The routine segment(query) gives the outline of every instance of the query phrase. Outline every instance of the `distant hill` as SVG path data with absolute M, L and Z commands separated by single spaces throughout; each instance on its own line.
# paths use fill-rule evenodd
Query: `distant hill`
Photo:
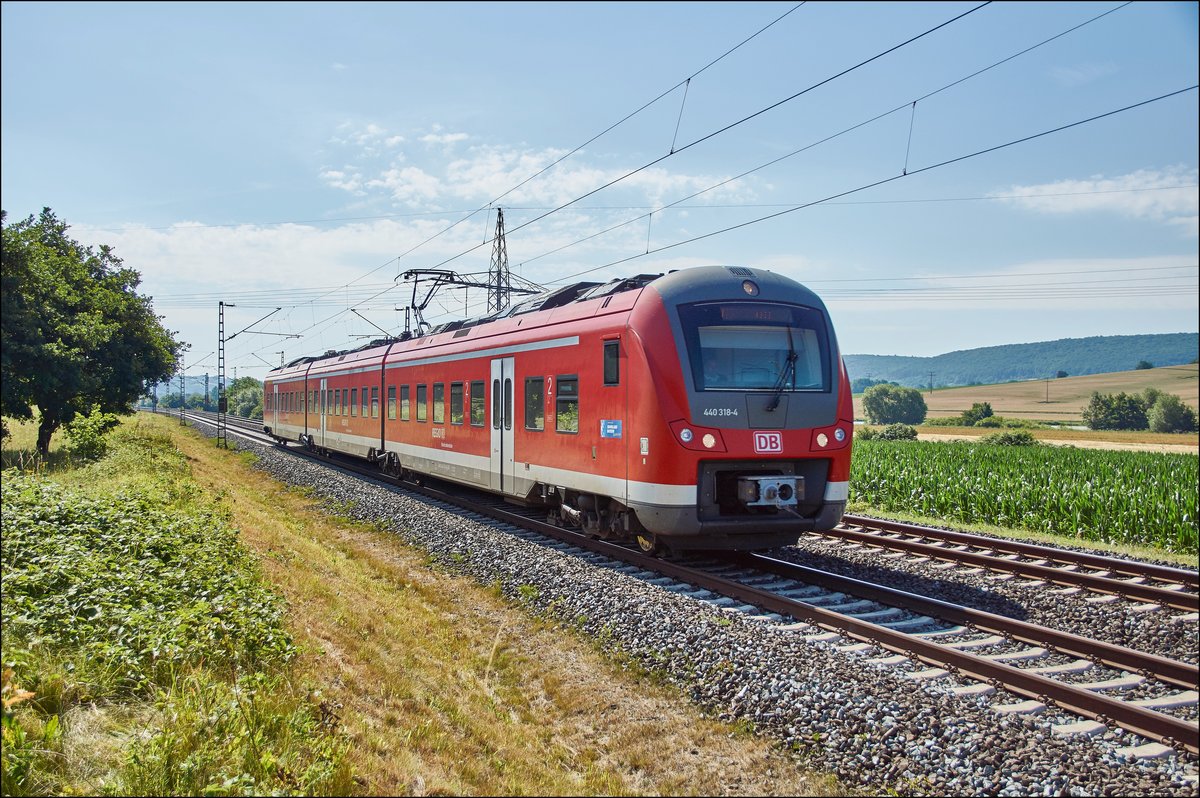
M 846 355 L 845 359 L 851 380 L 867 377 L 877 381 L 890 381 L 911 387 L 928 387 L 932 371 L 934 386 L 962 386 L 1054 377 L 1060 370 L 1073 377 L 1134 369 L 1140 361 L 1145 361 L 1157 367 L 1190 363 L 1197 358 L 1200 347 L 1200 333 L 1176 333 L 1121 336 L 1099 336 L 1024 344 L 1016 344 L 957 351 L 931 357 L 914 357 L 890 355 Z

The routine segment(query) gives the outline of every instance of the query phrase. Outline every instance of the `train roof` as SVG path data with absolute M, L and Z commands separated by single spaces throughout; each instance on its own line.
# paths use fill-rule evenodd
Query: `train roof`
M 460 331 L 498 321 L 540 311 L 547 311 L 604 297 L 641 289 L 663 278 L 662 288 L 681 298 L 703 285 L 706 279 L 700 272 L 707 272 L 712 269 L 723 269 L 737 276 L 747 276 L 789 284 L 793 290 L 798 289 L 814 304 L 823 307 L 818 298 L 803 286 L 789 279 L 766 270 L 727 266 L 715 266 L 672 271 L 665 274 L 642 274 L 610 280 L 606 282 L 584 281 L 564 286 L 529 297 L 491 314 L 470 319 L 453 321 L 435 326 L 420 334 L 375 339 L 353 349 L 341 350 L 329 350 L 320 355 L 299 357 L 278 368 L 272 370 L 267 375 L 280 377 L 314 363 L 332 360 L 344 361 L 350 355 L 384 347 L 399 341 L 425 341 L 444 333 L 457 332 L 459 336 L 467 334 Z

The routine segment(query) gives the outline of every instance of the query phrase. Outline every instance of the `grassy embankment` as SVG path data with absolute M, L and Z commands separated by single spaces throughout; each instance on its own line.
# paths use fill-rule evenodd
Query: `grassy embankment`
M 703 716 L 652 675 L 604 658 L 593 646 L 506 604 L 497 593 L 437 570 L 385 531 L 333 517 L 302 493 L 283 487 L 169 418 L 140 415 L 116 430 L 109 456 L 92 464 L 74 464 L 59 450 L 35 478 L 4 474 L 4 661 L 17 665 L 5 684 L 5 794 L 645 794 L 828 794 L 840 792 L 830 779 L 810 776 L 762 740 Z M 5 467 L 33 447 L 30 430 L 18 426 L 4 453 Z

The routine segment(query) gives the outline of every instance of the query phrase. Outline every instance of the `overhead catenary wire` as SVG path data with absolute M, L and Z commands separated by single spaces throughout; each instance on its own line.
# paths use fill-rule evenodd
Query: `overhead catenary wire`
M 633 260 L 757 224 L 836 199 L 967 160 L 1093 122 L 1173 97 L 1197 89 L 1200 84 L 1194 85 L 1064 125 L 949 159 L 906 173 L 894 175 L 781 211 L 716 230 L 684 240 L 662 246 L 648 252 L 636 254 L 570 275 L 562 279 L 570 280 L 576 277 Z
M 679 206 L 683 203 L 762 170 L 878 121 L 909 107 L 910 103 L 906 101 L 886 111 L 877 114 L 830 135 L 780 156 L 672 202 L 652 209 L 651 213 Z M 1019 57 L 1097 21 L 1131 4 L 1128 2 L 1083 21 L 999 60 L 922 95 L 911 101 L 914 110 L 917 103 L 988 72 Z M 598 232 L 522 261 L 526 264 L 613 231 L 646 217 L 642 215 L 611 226 Z M 908 157 L 907 151 L 903 173 L 907 175 Z
M 779 22 L 806 3 L 801 2 L 696 71 L 682 81 L 589 139 L 569 152 L 492 200 L 486 205 L 468 214 L 461 219 L 394 258 L 389 260 L 347 284 L 350 285 L 377 272 L 437 238 L 473 216 L 481 210 L 489 208 L 501 199 L 539 176 L 630 119 L 668 95 L 680 86 L 704 72 Z M 315 323 L 310 327 L 302 331 L 306 332 L 336 316 Z
M 698 138 L 678 149 L 561 205 L 509 230 L 509 234 L 529 226 L 582 200 L 624 180 L 670 157 L 711 139 L 798 98 L 817 88 L 828 84 L 954 23 L 991 4 L 992 0 L 986 0 L 976 6 L 880 52 L 770 105 Z M 485 241 L 431 267 L 437 269 L 492 242 Z M 303 330 L 307 332 L 317 326 L 331 321 L 347 311 L 342 310 Z M 467 219 L 470 214 L 425 241 L 431 241 Z M 418 244 L 394 260 L 398 260 L 424 244 Z M 353 283 L 384 267 L 380 266 L 371 272 L 356 279 Z M 388 289 L 365 301 L 370 301 L 386 293 Z
M 817 82 L 807 87 L 722 127 L 712 131 L 664 155 L 654 159 L 575 198 L 508 230 L 510 235 L 547 217 L 574 205 L 584 199 L 624 181 L 670 158 L 729 131 L 782 106 L 919 40 L 991 4 L 992 0 L 986 0 L 981 4 L 893 46 Z M 440 268 L 476 250 L 490 242 L 483 242 L 436 264 L 433 268 Z

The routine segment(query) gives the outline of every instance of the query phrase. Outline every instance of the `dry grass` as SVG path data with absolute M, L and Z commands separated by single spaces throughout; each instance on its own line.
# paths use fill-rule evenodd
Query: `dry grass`
M 1102 431 L 1063 429 L 1030 429 L 1030 433 L 1039 441 L 1055 445 L 1075 446 L 1083 448 L 1115 449 L 1200 454 L 1200 435 L 1193 433 L 1172 434 L 1143 431 Z M 918 428 L 919 440 L 968 440 L 1003 431 L 998 428 L 923 426 Z
M 179 425 L 156 418 L 190 460 L 195 481 L 226 504 L 247 545 L 261 555 L 265 575 L 288 600 L 296 640 L 304 651 L 299 668 L 354 741 L 350 757 L 364 793 L 379 795 L 432 794 L 843 794 L 833 780 L 805 773 L 766 742 L 705 717 L 675 691 L 620 670 L 579 639 L 528 617 L 472 582 L 438 572 L 387 533 L 328 517 L 313 501 L 282 486 L 194 434 L 181 434 Z

